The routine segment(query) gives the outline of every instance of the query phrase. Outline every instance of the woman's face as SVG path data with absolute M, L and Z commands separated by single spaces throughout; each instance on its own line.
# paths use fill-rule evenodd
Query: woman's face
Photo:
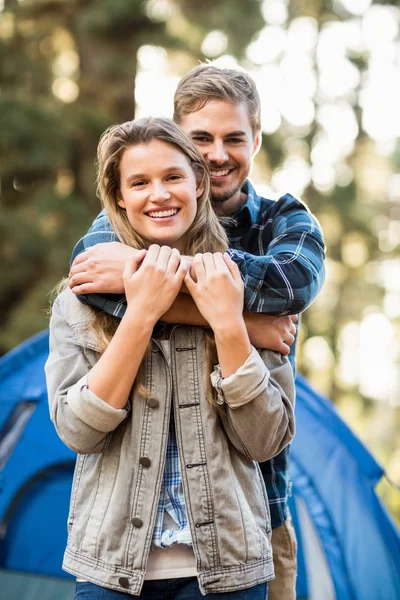
M 150 244 L 155 243 L 183 250 L 187 233 L 194 220 L 197 210 L 197 199 L 203 191 L 202 187 L 197 187 L 195 175 L 185 155 L 172 145 L 158 140 L 154 140 L 147 144 L 139 144 L 128 148 L 124 151 L 120 164 L 120 187 L 117 194 L 118 205 L 126 210 L 131 227 Z

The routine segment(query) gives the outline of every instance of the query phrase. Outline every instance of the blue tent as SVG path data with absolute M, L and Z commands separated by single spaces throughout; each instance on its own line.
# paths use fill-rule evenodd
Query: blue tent
M 374 487 L 383 475 L 383 470 L 339 417 L 331 402 L 317 394 L 302 377 L 297 377 L 297 433 L 291 452 L 293 491 L 290 503 L 299 543 L 299 569 L 297 596 L 303 600 L 400 600 L 400 534 L 374 491 Z M 66 541 L 66 522 L 74 460 L 74 454 L 60 442 L 49 419 L 43 366 L 48 354 L 48 332 L 43 332 L 32 338 L 2 358 L 0 362 L 0 578 L 1 598 L 5 600 L 72 600 L 74 585 L 72 578 L 61 571 L 62 556 Z

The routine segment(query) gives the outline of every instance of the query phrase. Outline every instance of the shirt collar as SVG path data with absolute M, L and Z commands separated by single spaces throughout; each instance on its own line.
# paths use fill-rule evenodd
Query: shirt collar
M 250 218 L 251 224 L 256 223 L 259 215 L 261 203 L 261 197 L 257 195 L 256 191 L 249 180 L 246 180 L 242 188 L 242 192 L 244 192 L 247 196 L 246 202 L 233 214 L 229 216 L 232 216 L 239 223 L 243 219 Z

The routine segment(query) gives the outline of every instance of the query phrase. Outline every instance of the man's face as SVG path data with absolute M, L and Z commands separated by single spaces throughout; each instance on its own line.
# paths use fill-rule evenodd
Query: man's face
M 182 119 L 180 124 L 182 128 L 193 141 L 208 163 L 211 174 L 211 194 L 214 207 L 225 215 L 231 214 L 245 202 L 245 198 L 241 192 L 241 188 L 250 173 L 253 155 L 258 151 L 261 137 L 259 132 L 255 137 L 251 128 L 247 107 L 244 103 L 237 104 L 224 100 L 211 100 L 201 110 L 185 115 Z

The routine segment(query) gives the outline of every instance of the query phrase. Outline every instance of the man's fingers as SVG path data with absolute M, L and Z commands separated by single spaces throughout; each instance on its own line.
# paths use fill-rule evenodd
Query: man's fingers
M 285 356 L 289 354 L 290 350 L 290 346 L 283 342 L 282 341 L 281 347 L 279 351 L 281 354 Z
M 71 266 L 71 270 L 75 267 L 88 259 L 88 255 L 87 251 L 84 251 L 75 258 Z
M 72 290 L 73 287 L 88 283 L 91 283 L 91 279 L 86 272 L 80 272 L 82 273 L 77 273 L 71 276 L 70 274 L 69 279 L 69 286 Z
M 98 289 L 94 283 L 86 283 L 79 285 L 74 285 L 72 288 L 70 284 L 70 287 L 72 292 L 76 295 L 83 295 L 95 293 L 99 293 Z
M 297 313 L 296 315 L 290 315 L 290 318 L 294 324 L 295 323 L 297 322 L 299 317 L 298 317 Z
M 295 336 L 294 335 L 290 333 L 286 338 L 283 342 L 289 346 L 292 346 L 294 342 L 295 338 Z

